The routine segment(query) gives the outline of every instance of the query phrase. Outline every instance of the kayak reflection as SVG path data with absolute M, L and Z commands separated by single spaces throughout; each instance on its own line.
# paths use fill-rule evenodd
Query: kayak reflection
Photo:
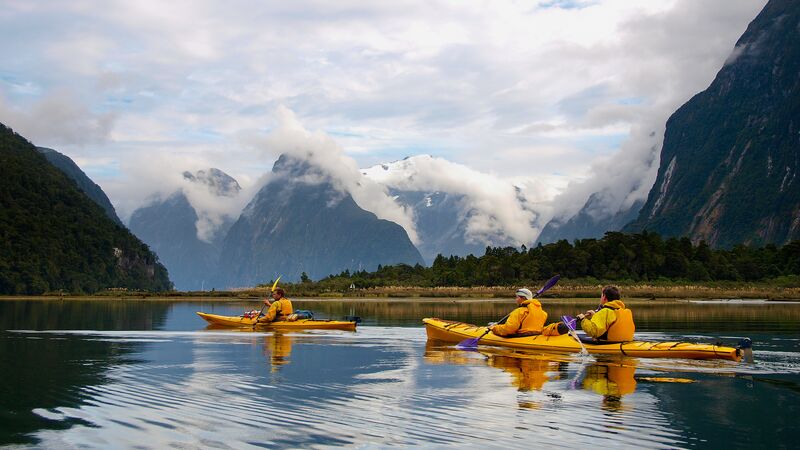
M 483 365 L 500 369 L 511 376 L 511 384 L 521 392 L 542 390 L 546 383 L 552 383 L 547 390 L 557 391 L 560 386 L 563 390 L 583 390 L 603 396 L 603 407 L 612 410 L 621 408 L 621 400 L 623 396 L 633 393 L 636 389 L 637 383 L 635 378 L 636 360 L 627 358 L 623 361 L 598 361 L 584 362 L 568 355 L 524 353 L 517 351 L 495 348 L 481 349 L 477 351 L 464 351 L 451 346 L 436 345 L 429 342 L 426 346 L 425 361 L 432 364 Z M 577 364 L 579 368 L 575 375 L 569 376 L 570 368 L 575 369 Z M 554 382 L 566 380 L 559 384 Z
M 631 364 L 613 363 L 598 363 L 590 364 L 586 369 L 585 375 L 581 383 L 584 390 L 593 392 L 603 396 L 603 408 L 610 410 L 618 410 L 622 408 L 622 397 L 629 394 L 633 393 L 636 389 L 637 382 L 634 376 L 636 369 L 635 365 Z
M 264 353 L 270 361 L 271 367 L 271 371 L 275 372 L 279 370 L 281 366 L 286 365 L 290 362 L 290 356 L 292 351 L 293 339 L 290 335 L 287 335 L 280 332 L 276 332 L 271 335 L 265 336 L 264 341 Z
M 272 372 L 276 372 L 281 366 L 286 365 L 290 362 L 290 356 L 292 351 L 293 337 L 279 330 L 275 330 L 270 334 L 264 336 L 264 354 L 269 360 Z M 228 327 L 214 324 L 210 324 L 205 327 L 206 330 L 222 330 L 234 332 L 256 332 L 251 328 L 244 328 L 232 329 Z
M 568 363 L 565 361 L 556 360 L 546 357 L 539 357 L 539 355 L 518 355 L 512 356 L 496 354 L 485 354 L 487 358 L 486 360 L 489 366 L 499 368 L 511 375 L 512 385 L 516 386 L 519 391 L 541 390 L 546 381 L 554 381 L 567 378 Z

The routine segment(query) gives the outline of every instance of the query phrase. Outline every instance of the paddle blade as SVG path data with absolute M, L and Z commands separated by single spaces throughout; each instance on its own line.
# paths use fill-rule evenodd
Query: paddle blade
M 542 294 L 544 292 L 551 288 L 559 281 L 560 277 L 560 275 L 556 275 L 550 279 L 539 291 L 537 291 L 535 295 L 538 296 Z
M 282 275 L 277 278 L 272 286 L 271 291 L 273 291 L 274 292 Z
M 460 342 L 456 345 L 457 348 L 465 350 L 476 349 L 478 345 L 480 338 L 469 338 L 471 339 L 466 339 Z
M 577 325 L 576 320 L 574 317 L 567 315 L 563 315 L 565 316 L 561 316 L 561 319 L 564 324 L 572 331 L 576 331 L 576 327 Z

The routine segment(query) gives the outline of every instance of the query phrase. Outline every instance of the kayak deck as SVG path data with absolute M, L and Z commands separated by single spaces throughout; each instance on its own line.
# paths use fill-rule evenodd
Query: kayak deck
M 662 342 L 630 341 L 619 343 L 604 343 L 600 344 L 584 343 L 585 347 L 590 354 L 621 355 L 635 357 L 670 358 L 705 359 L 721 359 L 739 361 L 743 354 L 738 348 L 714 345 L 685 342 Z M 581 352 L 581 345 L 569 335 L 553 336 L 540 335 L 509 338 L 498 336 L 490 332 L 480 339 L 479 344 L 512 348 L 552 352 Z M 424 318 L 428 339 L 449 342 L 459 342 L 466 339 L 478 338 L 486 331 L 486 327 L 434 318 Z
M 253 328 L 255 323 L 255 329 L 263 330 L 268 329 L 292 330 L 327 329 L 333 329 L 349 331 L 355 331 L 356 327 L 356 321 L 350 321 L 321 320 L 309 319 L 301 319 L 294 321 L 290 321 L 260 322 L 256 324 L 256 319 L 254 318 L 239 316 L 226 316 L 197 312 L 198 315 L 212 325 L 233 328 Z

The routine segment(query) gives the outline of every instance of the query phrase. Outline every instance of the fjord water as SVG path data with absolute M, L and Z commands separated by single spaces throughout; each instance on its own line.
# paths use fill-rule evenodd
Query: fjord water
M 792 447 L 800 425 L 800 304 L 764 302 L 651 302 L 636 304 L 637 339 L 735 343 L 746 335 L 754 340 L 755 363 L 602 357 L 514 352 L 482 346 L 475 352 L 457 350 L 453 345 L 427 341 L 420 319 L 429 315 L 481 324 L 504 316 L 511 303 L 451 300 L 431 301 L 296 301 L 296 307 L 315 310 L 317 317 L 338 319 L 353 312 L 364 319 L 358 331 L 265 332 L 210 330 L 194 311 L 233 315 L 257 306 L 257 302 L 224 302 L 0 300 L 0 445 L 48 448 L 296 448 L 400 446 L 514 448 L 553 446 L 653 448 Z M 551 318 L 585 309 L 591 302 L 546 301 Z

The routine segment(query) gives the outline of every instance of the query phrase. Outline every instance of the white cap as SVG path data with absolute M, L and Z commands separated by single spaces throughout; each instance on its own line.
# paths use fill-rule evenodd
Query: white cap
M 525 298 L 529 300 L 533 298 L 533 295 L 531 291 L 525 288 L 524 288 L 517 290 L 516 295 L 516 296 Z

